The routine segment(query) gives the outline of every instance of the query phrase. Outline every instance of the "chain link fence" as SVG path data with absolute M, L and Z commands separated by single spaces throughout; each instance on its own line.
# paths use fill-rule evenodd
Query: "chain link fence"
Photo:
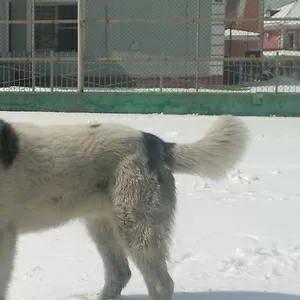
M 0 12 L 0 91 L 127 91 L 220 92 L 224 91 L 239 92 L 297 92 L 300 88 L 300 33 L 299 29 L 300 18 L 293 7 L 298 1 L 289 4 L 290 8 L 267 9 L 262 0 L 136 0 L 2 0 L 3 6 Z

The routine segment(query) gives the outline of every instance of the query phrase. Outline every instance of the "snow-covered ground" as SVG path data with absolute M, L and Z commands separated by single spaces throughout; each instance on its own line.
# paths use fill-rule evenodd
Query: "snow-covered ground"
M 243 118 L 251 130 L 252 140 L 248 152 L 238 167 L 229 174 L 227 179 L 217 183 L 193 176 L 176 175 L 178 190 L 178 209 L 171 256 L 170 270 L 175 282 L 175 300 L 293 300 L 300 299 L 300 136 L 300 118 L 254 118 Z M 104 281 L 102 262 L 81 224 L 75 222 L 68 226 L 39 234 L 29 234 L 21 237 L 18 244 L 18 255 L 10 291 L 11 300 L 56 300 L 71 299 L 71 295 L 82 295 L 99 291 Z M 204 116 L 123 115 L 0 112 L 0 118 L 22 122 L 27 121 L 40 123 L 117 122 L 121 122 L 157 134 L 168 141 L 186 142 L 201 138 L 216 117 Z M 125 290 L 122 299 L 144 300 L 148 299 L 146 288 L 139 272 L 132 265 L 133 277 Z
M 124 88 L 91 88 L 87 87 L 83 90 L 86 92 L 170 92 L 174 93 L 179 92 L 186 92 L 193 93 L 198 92 L 207 93 L 276 93 L 300 93 L 300 80 L 285 76 L 278 76 L 280 77 L 275 77 L 269 80 L 246 83 L 243 85 L 236 85 L 229 89 L 229 87 L 225 88 L 206 88 L 205 86 L 199 87 L 198 91 L 194 88 L 164 88 Z M 31 87 L 9 86 L 11 87 L 4 87 L 0 88 L 0 92 L 49 92 L 76 92 L 76 88 L 55 88 L 35 87 L 34 91 Z

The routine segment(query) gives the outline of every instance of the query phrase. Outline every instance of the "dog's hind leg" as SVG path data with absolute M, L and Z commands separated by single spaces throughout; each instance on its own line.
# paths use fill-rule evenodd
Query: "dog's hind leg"
M 117 232 L 114 230 L 112 220 L 97 218 L 85 220 L 88 231 L 91 237 L 95 243 L 99 253 L 101 255 L 105 271 L 105 283 L 101 293 L 96 296 L 95 299 L 100 300 L 104 300 L 113 299 L 120 295 L 122 290 L 127 284 L 130 279 L 131 275 L 127 258 L 124 251 L 119 243 Z
M 171 300 L 173 295 L 174 285 L 173 281 L 168 272 L 167 266 L 167 262 L 169 254 L 168 246 L 170 239 L 173 215 L 175 208 L 175 198 L 173 188 L 174 184 L 172 174 L 168 173 L 166 178 L 164 178 L 160 184 L 152 173 L 150 173 L 147 169 L 133 165 L 129 162 L 124 164 L 124 168 L 120 167 L 113 196 L 113 206 L 119 223 L 118 226 L 120 234 L 125 243 L 130 256 L 140 271 L 144 279 L 147 286 L 149 295 L 152 300 Z M 167 195 L 168 193 L 170 197 L 162 197 Z
M 13 265 L 15 253 L 16 245 L 16 229 L 12 222 L 2 225 L 0 221 L 0 300 L 6 300 L 6 294 L 8 289 L 9 281 L 10 281 L 13 269 Z

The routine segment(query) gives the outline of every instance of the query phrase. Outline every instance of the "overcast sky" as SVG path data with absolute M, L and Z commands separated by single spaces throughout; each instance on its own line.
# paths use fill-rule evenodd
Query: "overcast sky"
M 265 0 L 265 9 L 267 9 L 269 5 L 272 8 L 276 8 L 290 3 L 295 1 L 292 0 Z

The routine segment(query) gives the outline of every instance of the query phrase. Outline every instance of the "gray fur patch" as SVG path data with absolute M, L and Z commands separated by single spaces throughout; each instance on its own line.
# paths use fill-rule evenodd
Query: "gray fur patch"
M 156 171 L 161 169 L 163 165 L 167 165 L 171 169 L 173 164 L 174 159 L 173 155 L 173 151 L 172 151 L 175 145 L 174 143 L 167 143 L 155 135 L 154 135 L 150 133 L 142 132 L 143 137 L 143 141 L 147 152 L 148 160 L 148 165 L 151 171 L 156 170 Z
M 52 196 L 51 201 L 54 205 L 58 205 L 62 200 L 62 196 L 55 196 L 57 197 L 53 197 Z
M 109 179 L 107 178 L 103 178 L 103 179 L 99 181 L 96 185 L 97 192 L 98 191 L 102 193 L 105 192 L 108 192 L 109 184 Z
M 12 126 L 8 123 L 2 120 L 0 120 L 0 162 L 4 167 L 8 169 L 13 163 L 19 152 L 19 138 L 16 132 Z
M 88 127 L 92 128 L 96 128 L 100 127 L 100 124 L 93 124 Z

